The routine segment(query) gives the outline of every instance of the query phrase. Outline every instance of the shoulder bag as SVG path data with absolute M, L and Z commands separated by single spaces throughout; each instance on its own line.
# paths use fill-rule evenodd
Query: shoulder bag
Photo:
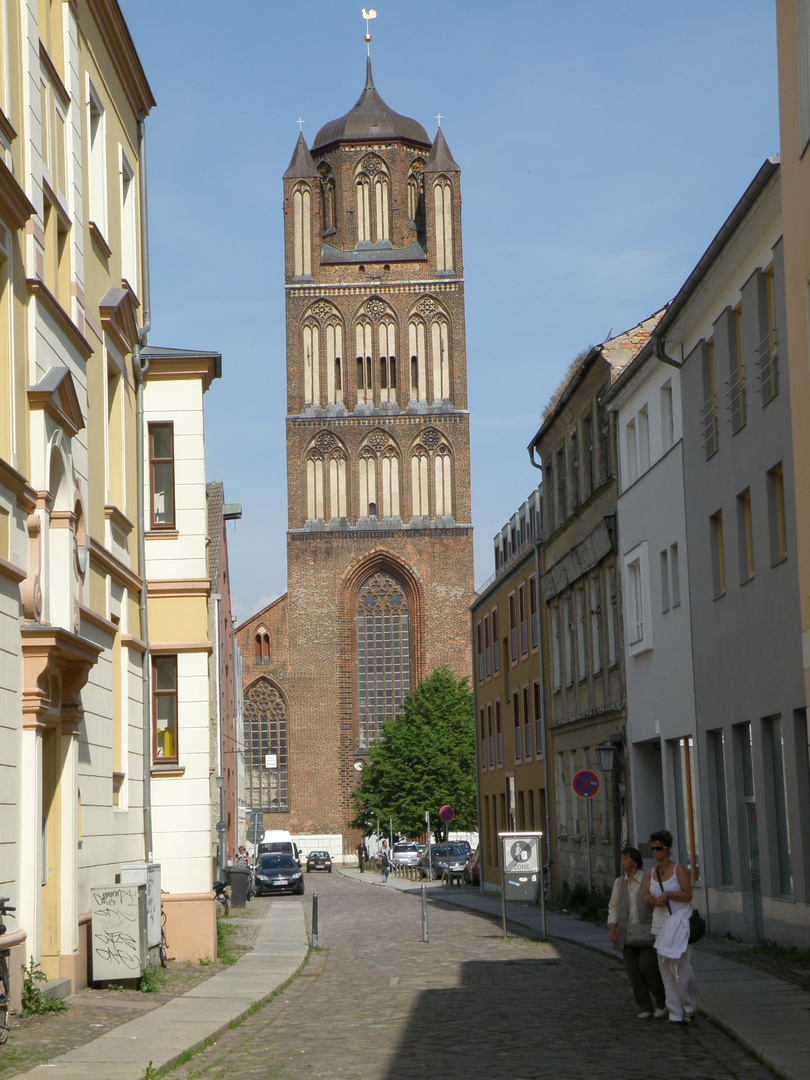
M 700 914 L 699 909 L 693 908 L 690 915 L 689 922 L 689 945 L 694 944 L 703 938 L 706 930 L 706 921 Z M 661 889 L 666 898 L 667 906 L 671 916 L 672 913 L 668 898 L 661 879 L 660 868 L 656 867 L 656 872 Z

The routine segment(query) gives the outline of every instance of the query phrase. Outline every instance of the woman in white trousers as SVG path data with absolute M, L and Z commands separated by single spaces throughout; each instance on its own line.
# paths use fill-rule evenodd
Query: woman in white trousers
M 645 884 L 645 901 L 653 910 L 652 930 L 666 996 L 670 1023 L 689 1023 L 695 1019 L 697 1003 L 697 986 L 691 962 L 692 948 L 689 944 L 689 921 L 692 910 L 692 886 L 689 874 L 681 864 L 673 862 L 670 856 L 673 840 L 668 830 L 660 830 L 650 835 L 650 846 L 656 862 L 655 868 L 647 872 Z

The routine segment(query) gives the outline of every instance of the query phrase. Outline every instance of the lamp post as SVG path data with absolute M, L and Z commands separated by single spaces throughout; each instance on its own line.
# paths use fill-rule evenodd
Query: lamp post
M 616 741 L 604 743 L 596 747 L 595 751 L 600 771 L 612 779 L 612 806 L 614 862 L 614 867 L 616 874 L 620 874 L 620 860 L 619 856 L 622 838 L 621 831 L 622 810 L 617 795 L 617 790 L 621 793 L 619 785 L 622 773 L 621 752 L 623 747 L 621 742 Z

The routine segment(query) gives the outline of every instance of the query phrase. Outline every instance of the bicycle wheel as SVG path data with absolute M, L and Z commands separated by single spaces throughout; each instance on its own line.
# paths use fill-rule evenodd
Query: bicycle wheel
M 0 1045 L 5 1044 L 8 1038 L 9 1030 L 10 1004 L 9 998 L 10 992 L 8 962 L 6 956 L 0 956 Z
M 161 967 L 166 968 L 168 961 L 167 948 L 165 938 L 162 938 L 159 947 L 159 959 Z

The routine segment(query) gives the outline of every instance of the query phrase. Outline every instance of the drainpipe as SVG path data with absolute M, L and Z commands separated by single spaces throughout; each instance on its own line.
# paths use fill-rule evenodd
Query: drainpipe
M 146 174 L 145 124 L 141 113 L 138 123 L 139 196 L 141 213 L 140 224 L 142 264 L 143 323 L 138 332 L 138 340 L 133 350 L 133 366 L 137 389 L 136 404 L 138 561 L 142 581 L 139 598 L 140 636 L 146 647 L 142 659 L 143 713 L 143 797 L 145 858 L 150 864 L 153 860 L 152 809 L 151 792 L 151 660 L 149 648 L 145 535 L 144 416 L 143 388 L 149 361 L 141 358 L 141 349 L 147 345 L 151 322 L 151 309 Z
M 547 861 L 543 867 L 544 874 L 548 870 L 549 899 L 552 899 L 551 876 L 550 798 L 549 773 L 549 760 L 545 708 L 545 677 L 543 663 L 543 658 L 545 647 L 545 636 L 540 618 L 541 604 L 541 595 L 540 591 L 541 583 L 539 558 L 540 550 L 540 543 L 534 543 L 535 572 L 537 585 L 537 610 L 539 625 L 540 648 L 538 653 L 541 682 L 541 699 L 543 711 L 542 721 L 543 733 L 544 806 L 545 810 L 546 846 Z M 540 886 L 545 889 L 545 879 Z
M 212 612 L 214 686 L 216 715 L 216 749 L 217 753 L 216 774 L 216 782 L 218 790 L 218 819 L 217 826 L 218 848 L 218 860 L 217 871 L 219 880 L 223 880 L 225 871 L 226 825 L 224 778 L 225 780 L 223 713 L 221 677 L 221 660 L 222 646 L 221 625 L 221 612 L 222 594 L 216 591 L 211 597 L 213 604 Z

